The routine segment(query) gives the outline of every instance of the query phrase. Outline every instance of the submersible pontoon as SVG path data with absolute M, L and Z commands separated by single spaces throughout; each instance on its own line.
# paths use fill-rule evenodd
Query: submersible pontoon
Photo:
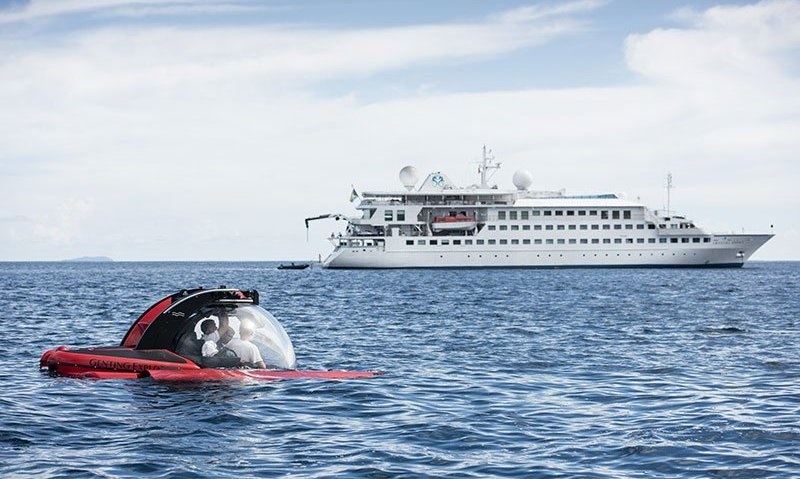
M 162 299 L 146 310 L 132 325 L 118 346 L 73 349 L 63 346 L 44 352 L 39 366 L 55 374 L 72 377 L 104 379 L 131 379 L 147 377 L 162 380 L 289 379 L 294 378 L 343 379 L 375 377 L 375 372 L 341 371 L 310 371 L 296 370 L 296 359 L 292 343 L 283 327 L 270 313 L 259 306 L 259 295 L 257 291 L 222 287 L 211 289 L 200 288 L 183 290 Z M 208 338 L 202 329 L 207 320 L 213 321 L 214 329 L 223 329 L 233 338 L 246 328 L 253 338 L 249 340 L 256 347 L 267 368 L 250 368 L 234 353 L 220 342 L 219 351 L 212 355 L 203 355 L 203 348 Z

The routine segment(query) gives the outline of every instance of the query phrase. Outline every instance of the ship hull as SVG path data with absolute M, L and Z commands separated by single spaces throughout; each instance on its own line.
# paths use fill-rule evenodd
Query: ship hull
M 693 246 L 680 244 L 676 245 L 601 245 L 597 247 L 551 247 L 510 246 L 503 248 L 495 248 L 456 246 L 419 248 L 412 250 L 388 246 L 365 248 L 337 248 L 323 263 L 324 267 L 332 269 L 432 268 L 558 268 L 625 267 L 630 268 L 653 267 L 741 267 L 772 235 L 743 235 L 715 235 L 711 243 Z

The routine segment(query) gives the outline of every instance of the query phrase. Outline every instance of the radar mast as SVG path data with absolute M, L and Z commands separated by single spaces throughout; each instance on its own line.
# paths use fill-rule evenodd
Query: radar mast
M 482 160 L 478 168 L 480 174 L 481 182 L 480 184 L 481 188 L 489 188 L 488 181 L 491 177 L 491 175 L 487 176 L 487 170 L 495 170 L 500 169 L 501 163 L 494 163 L 495 158 L 491 150 L 489 150 L 484 144 L 483 149 Z
M 666 216 L 671 216 L 670 209 L 670 198 L 671 190 L 674 186 L 672 180 L 672 174 L 668 172 L 666 179 Z

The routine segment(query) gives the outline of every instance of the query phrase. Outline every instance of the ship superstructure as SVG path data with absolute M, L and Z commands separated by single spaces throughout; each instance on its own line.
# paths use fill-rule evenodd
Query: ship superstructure
M 362 193 L 357 208 L 361 216 L 350 217 L 340 214 L 329 214 L 306 219 L 306 227 L 313 220 L 331 217 L 348 220 L 346 232 L 329 236 L 334 249 L 322 264 L 327 268 L 525 267 L 660 267 L 675 266 L 740 267 L 761 246 L 771 238 L 773 234 L 714 234 L 706 232 L 684 216 L 655 211 L 638 202 L 630 201 L 615 194 L 585 195 L 568 195 L 563 191 L 531 191 L 531 174 L 521 170 L 514 174 L 515 190 L 501 190 L 488 184 L 490 173 L 501 167 L 484 147 L 483 157 L 478 169 L 481 179 L 479 184 L 464 188 L 455 186 L 446 175 L 440 172 L 431 173 L 417 188 L 418 178 L 414 167 L 404 167 L 399 176 L 406 190 Z

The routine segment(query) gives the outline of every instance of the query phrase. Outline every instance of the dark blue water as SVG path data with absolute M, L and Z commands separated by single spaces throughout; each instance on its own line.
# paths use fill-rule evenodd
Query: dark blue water
M 800 470 L 800 263 L 754 263 L 736 270 L 682 270 L 277 271 L 268 263 L 0 263 L 0 476 L 63 476 L 240 477 L 245 476 L 340 477 L 799 477 Z M 117 343 L 135 317 L 154 301 L 182 287 L 222 285 L 260 289 L 263 305 L 282 321 L 293 341 L 302 369 L 367 369 L 387 372 L 377 379 L 335 382 L 307 381 L 252 383 L 163 384 L 152 380 L 94 381 L 52 377 L 37 370 L 42 351 L 57 345 L 104 345 Z

